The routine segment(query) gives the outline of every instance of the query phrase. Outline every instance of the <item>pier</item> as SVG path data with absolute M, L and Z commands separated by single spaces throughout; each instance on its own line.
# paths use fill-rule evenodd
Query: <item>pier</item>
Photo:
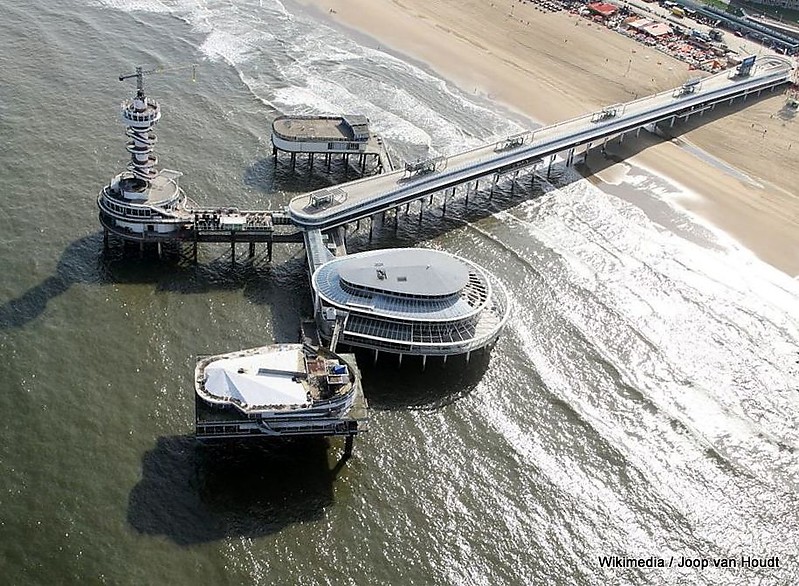
M 762 58 L 748 57 L 738 67 L 698 80 L 693 80 L 677 88 L 628 102 L 610 106 L 563 122 L 519 134 L 455 155 L 407 164 L 403 169 L 304 194 L 291 200 L 288 209 L 292 222 L 302 229 L 328 229 L 354 222 L 444 192 L 463 185 L 479 187 L 479 181 L 488 180 L 493 187 L 501 175 L 516 174 L 524 168 L 545 165 L 550 169 L 557 156 L 562 158 L 569 167 L 585 156 L 591 148 L 601 148 L 612 139 L 624 140 L 626 135 L 662 125 L 674 126 L 677 120 L 685 120 L 713 109 L 719 104 L 758 95 L 792 81 L 794 70 L 789 59 L 771 56 Z
M 368 160 L 375 175 L 297 196 L 282 210 L 204 209 L 187 199 L 178 185 L 179 172 L 165 169 L 156 173 L 155 136 L 151 131 L 161 114 L 157 102 L 144 96 L 141 69 L 137 68 L 137 97 L 123 104 L 122 119 L 127 127 L 131 157 L 127 172 L 120 173 L 97 197 L 106 240 L 109 234 L 137 243 L 191 242 L 196 247 L 197 243 L 230 243 L 235 253 L 236 243 L 247 243 L 252 257 L 256 243 L 266 243 L 270 259 L 273 242 L 306 244 L 311 272 L 338 254 L 345 254 L 342 234 L 327 236 L 325 232 L 363 220 L 370 222 L 370 236 L 374 218 L 393 210 L 397 223 L 399 207 L 418 201 L 432 205 L 435 194 L 442 194 L 442 210 L 458 188 L 465 186 L 467 194 L 487 185 L 491 191 L 502 176 L 516 175 L 525 168 L 546 166 L 547 173 L 559 157 L 568 167 L 583 159 L 592 148 L 603 148 L 611 140 L 623 141 L 627 135 L 674 124 L 714 109 L 717 104 L 743 100 L 793 81 L 793 64 L 783 57 L 746 57 L 738 67 L 701 79 L 692 79 L 677 88 L 605 108 L 559 123 L 507 137 L 453 156 L 406 163 L 402 169 L 395 169 L 381 138 L 370 130 L 365 116 L 280 116 L 271 124 L 274 161 L 288 152 L 294 166 L 297 154 L 306 155 L 310 169 L 317 155 L 328 165 L 334 156 L 350 163 L 350 156 L 364 173 Z M 338 253 L 326 252 L 327 245 L 318 243 L 332 237 L 339 238 Z
M 364 116 L 280 116 L 272 123 L 273 158 L 288 154 L 294 169 L 298 154 L 306 157 L 310 171 L 318 155 L 329 170 L 333 157 L 340 157 L 348 170 L 353 162 L 363 178 L 294 197 L 284 210 L 240 210 L 234 207 L 202 208 L 187 198 L 178 184 L 180 172 L 156 168 L 154 124 L 161 118 L 158 104 L 143 93 L 141 68 L 132 76 L 137 78 L 137 96 L 123 104 L 122 119 L 127 128 L 130 164 L 101 191 L 97 200 L 106 241 L 110 233 L 140 245 L 171 242 L 192 242 L 196 261 L 198 243 L 230 243 L 234 261 L 237 243 L 248 243 L 251 258 L 258 243 L 265 243 L 270 261 L 273 243 L 303 243 L 310 272 L 315 324 L 314 343 L 326 342 L 333 353 L 339 344 L 373 352 L 375 362 L 381 352 L 396 355 L 401 365 L 403 355 L 421 356 L 423 369 L 429 357 L 448 358 L 492 347 L 510 316 L 509 300 L 500 280 L 483 268 L 455 255 L 427 249 L 381 250 L 347 255 L 345 238 L 347 226 L 369 220 L 370 240 L 375 218 L 393 210 L 395 229 L 399 221 L 399 207 L 419 201 L 419 219 L 440 193 L 442 212 L 460 187 L 466 196 L 487 185 L 490 196 L 501 177 L 516 177 L 523 169 L 545 167 L 547 175 L 558 158 L 569 167 L 612 140 L 623 141 L 625 137 L 704 114 L 721 103 L 733 103 L 793 81 L 794 69 L 790 60 L 771 56 L 758 59 L 752 55 L 736 68 L 701 79 L 693 79 L 672 90 L 606 107 L 563 122 L 509 136 L 459 154 L 408 163 L 396 170 L 380 137 L 371 132 Z M 256 422 L 245 415 L 213 409 L 198 399 L 196 427 L 199 438 L 265 435 L 346 435 L 348 454 L 355 434 L 366 429 L 367 405 L 359 389 L 351 413 L 345 416 L 302 420 L 270 414 L 268 418 L 276 427 Z
M 147 245 L 154 244 L 160 254 L 163 244 L 175 242 L 180 243 L 189 243 L 192 247 L 192 256 L 196 262 L 199 243 L 221 243 L 230 244 L 233 258 L 236 259 L 236 244 L 247 244 L 249 259 L 255 256 L 256 244 L 266 244 L 267 257 L 271 262 L 274 243 L 303 243 L 303 231 L 296 229 L 287 214 L 282 211 L 260 210 L 239 210 L 235 208 L 187 208 L 179 217 L 175 228 L 166 233 L 156 230 L 157 223 L 145 224 L 145 231 L 134 231 L 125 225 L 125 216 L 123 211 L 115 210 L 111 213 L 100 214 L 100 220 L 104 230 L 104 245 L 108 246 L 111 233 L 124 240 L 138 243 L 141 251 Z M 108 203 L 100 201 L 98 205 L 103 209 L 107 207 Z

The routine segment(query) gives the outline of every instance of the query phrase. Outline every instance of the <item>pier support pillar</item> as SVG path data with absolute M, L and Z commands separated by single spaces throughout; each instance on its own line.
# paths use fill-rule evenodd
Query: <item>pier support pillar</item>
M 157 254 L 159 259 L 163 258 L 162 257 L 162 244 L 161 242 L 157 242 Z
M 198 243 L 196 239 L 193 242 L 193 263 L 196 264 L 198 260 Z
M 672 116 L 672 117 L 670 120 L 669 128 L 670 127 L 671 129 L 674 125 L 676 120 L 676 116 Z
M 140 241 L 139 246 L 139 252 L 140 258 L 143 258 L 144 252 L 144 241 Z
M 374 351 L 373 364 L 375 364 L 376 365 L 378 360 L 379 354 L 379 352 L 376 348 Z
M 346 437 L 343 458 L 346 459 L 350 458 L 352 455 L 354 443 L 354 435 L 349 433 Z
M 446 214 L 447 195 L 445 191 L 443 195 L 442 210 L 442 217 L 446 215 Z
M 470 351 L 466 353 L 466 363 L 468 364 L 470 360 L 470 357 L 471 351 Z
M 553 154 L 550 158 L 547 170 L 547 178 L 550 178 L 551 173 L 551 169 L 555 159 L 555 157 Z
M 277 147 L 274 147 L 273 145 L 273 165 L 276 166 L 278 161 L 277 159 L 278 151 Z
M 272 259 L 273 242 L 268 240 L 267 245 L 267 258 L 270 263 Z
M 371 243 L 373 236 L 373 232 L 374 216 L 370 216 L 369 219 L 369 240 Z
M 309 153 L 308 156 L 309 167 L 309 171 L 311 171 L 313 167 L 314 158 L 314 154 L 313 153 Z
M 427 357 L 426 355 L 422 355 L 422 370 L 424 371 L 426 367 L 426 361 Z
M 361 174 L 364 175 L 365 174 L 366 162 L 366 155 L 361 154 L 363 155 L 360 155 L 361 170 Z
M 622 144 L 624 139 L 625 133 L 621 133 L 619 139 L 619 144 Z
M 732 99 L 731 97 L 728 103 L 729 105 L 733 105 L 732 104 L 734 100 L 734 96 Z
M 253 258 L 255 255 L 255 242 L 250 242 L 249 245 L 249 249 L 248 254 L 249 258 Z
M 403 355 L 401 352 L 398 356 L 398 366 L 400 366 L 402 365 L 402 361 Z
M 231 236 L 231 261 L 234 265 L 236 261 L 236 251 L 235 244 L 236 246 L 235 238 L 232 233 Z
M 291 167 L 293 171 L 295 169 L 296 161 L 296 153 L 291 152 Z
M 443 364 L 445 365 L 447 361 L 447 357 L 446 353 L 443 357 Z
M 641 128 L 640 126 L 636 131 L 635 137 L 638 138 L 640 136 Z
M 499 174 L 494 174 L 492 184 L 489 193 L 489 200 L 493 196 L 494 190 L 495 189 L 499 178 Z

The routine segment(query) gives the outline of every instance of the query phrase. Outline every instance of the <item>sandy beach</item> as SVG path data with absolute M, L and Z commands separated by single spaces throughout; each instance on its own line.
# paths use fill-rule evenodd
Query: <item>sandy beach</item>
M 355 29 L 375 39 L 375 43 L 421 61 L 468 92 L 479 93 L 546 125 L 608 105 L 674 87 L 697 75 L 686 64 L 596 24 L 567 13 L 542 13 L 532 4 L 498 0 L 393 0 L 387 3 L 370 0 L 300 0 L 341 25 Z M 795 187 L 799 164 L 799 138 L 795 133 L 797 124 L 786 107 L 783 93 L 777 93 L 741 108 L 721 109 L 716 117 L 675 127 L 677 138 L 668 142 L 649 136 L 614 147 L 610 155 L 628 157 L 628 162 L 669 178 L 702 197 L 680 199 L 680 205 L 726 232 L 767 262 L 792 276 L 799 276 L 799 195 Z M 598 177 L 618 177 L 619 170 L 602 161 Z M 697 156 L 697 148 L 712 156 Z M 724 169 L 725 165 L 739 170 L 741 174 Z

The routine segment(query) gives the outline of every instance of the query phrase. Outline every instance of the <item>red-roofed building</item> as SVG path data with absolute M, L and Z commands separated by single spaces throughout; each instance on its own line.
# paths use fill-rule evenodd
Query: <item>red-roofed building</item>
M 610 17 L 618 11 L 618 7 L 614 4 L 599 2 L 588 4 L 587 8 L 592 12 L 600 15 L 605 18 Z

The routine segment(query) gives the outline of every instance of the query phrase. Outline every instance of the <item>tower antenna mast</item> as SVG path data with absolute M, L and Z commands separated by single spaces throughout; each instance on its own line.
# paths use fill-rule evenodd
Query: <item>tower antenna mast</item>
M 137 96 L 142 97 L 144 94 L 144 81 L 143 77 L 150 74 L 183 69 L 191 67 L 192 71 L 192 81 L 196 81 L 196 64 L 190 64 L 181 66 L 169 68 L 158 67 L 153 69 L 145 70 L 140 66 L 135 67 L 135 72 L 131 74 L 123 74 L 119 76 L 119 82 L 136 77 Z

